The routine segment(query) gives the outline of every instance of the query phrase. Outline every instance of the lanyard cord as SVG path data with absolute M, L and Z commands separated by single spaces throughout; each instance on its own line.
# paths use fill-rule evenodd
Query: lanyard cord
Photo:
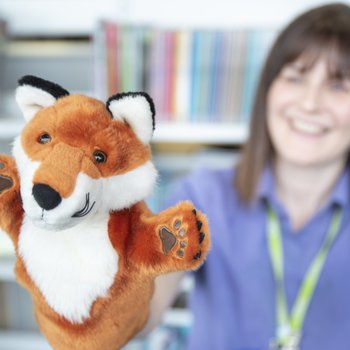
M 284 279 L 283 254 L 281 230 L 278 218 L 271 206 L 268 203 L 268 228 L 267 233 L 269 250 L 276 286 L 276 308 L 277 328 L 276 333 L 277 339 L 280 344 L 285 344 L 291 335 L 295 334 L 299 334 L 302 328 L 306 313 L 311 300 L 321 272 L 330 249 L 339 232 L 342 216 L 342 212 L 339 206 L 335 207 L 330 225 L 327 234 L 321 247 L 316 256 L 309 267 L 303 280 L 293 307 L 289 317 L 283 281 Z

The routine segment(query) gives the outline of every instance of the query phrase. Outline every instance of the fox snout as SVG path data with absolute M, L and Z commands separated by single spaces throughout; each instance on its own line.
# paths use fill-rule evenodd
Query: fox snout
M 71 195 L 75 188 L 78 175 L 82 170 L 84 152 L 81 150 L 63 143 L 56 144 L 47 157 L 41 160 L 39 168 L 37 169 L 33 179 L 33 195 L 40 206 L 44 209 L 47 207 L 52 209 L 60 203 L 61 197 L 66 198 Z
M 62 198 L 59 193 L 49 186 L 45 184 L 35 184 L 33 187 L 32 193 L 36 201 L 41 208 L 45 210 L 51 210 L 55 208 L 61 203 L 62 199 Z

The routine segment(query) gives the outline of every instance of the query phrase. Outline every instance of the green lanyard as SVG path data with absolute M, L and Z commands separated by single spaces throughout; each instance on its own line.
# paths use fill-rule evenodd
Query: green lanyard
M 339 231 L 342 214 L 340 207 L 335 207 L 330 225 L 324 241 L 319 251 L 307 271 L 290 314 L 288 316 L 288 311 L 283 281 L 284 280 L 283 253 L 280 224 L 277 216 L 269 204 L 268 207 L 268 222 L 267 233 L 269 250 L 276 286 L 276 319 L 277 323 L 276 336 L 276 340 L 272 348 L 279 349 L 298 349 L 298 345 L 305 316 L 316 286 L 323 266 L 327 257 L 329 251 Z

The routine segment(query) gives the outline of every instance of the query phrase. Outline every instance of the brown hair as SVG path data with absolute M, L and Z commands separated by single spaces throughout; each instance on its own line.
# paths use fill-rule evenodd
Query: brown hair
M 284 66 L 305 54 L 308 68 L 312 67 L 313 63 L 321 56 L 326 56 L 329 74 L 334 77 L 341 78 L 350 77 L 350 7 L 341 3 L 321 6 L 308 11 L 296 18 L 280 33 L 271 49 L 264 65 L 258 86 L 253 107 L 249 138 L 243 149 L 241 158 L 237 166 L 235 181 L 235 186 L 242 201 L 248 203 L 252 201 L 255 195 L 258 182 L 263 169 L 274 157 L 274 149 L 267 128 L 266 101 L 269 88 Z

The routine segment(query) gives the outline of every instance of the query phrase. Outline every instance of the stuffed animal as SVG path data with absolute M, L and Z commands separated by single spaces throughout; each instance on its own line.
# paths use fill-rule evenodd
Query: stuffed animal
M 121 347 L 143 327 L 147 319 L 156 275 L 175 271 L 196 269 L 203 263 L 210 246 L 208 220 L 189 202 L 183 202 L 156 215 L 147 208 L 144 199 L 150 195 L 155 184 L 157 173 L 151 159 L 150 141 L 153 133 L 155 109 L 151 98 L 145 93 L 120 93 L 109 98 L 106 104 L 87 96 L 69 93 L 57 84 L 32 76 L 26 76 L 19 80 L 16 98 L 27 123 L 14 143 L 13 158 L 0 154 L 0 226 L 12 239 L 16 252 L 15 270 L 19 283 L 27 289 L 32 297 L 36 319 L 42 332 L 55 350 L 114 350 Z

